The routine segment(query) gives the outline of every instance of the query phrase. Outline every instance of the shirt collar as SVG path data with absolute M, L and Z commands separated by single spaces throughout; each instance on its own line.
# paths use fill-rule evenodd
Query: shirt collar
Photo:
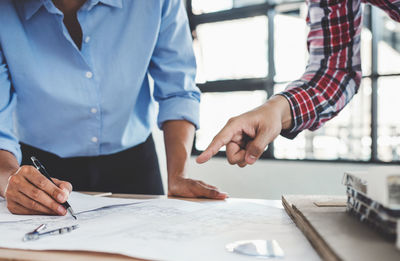
M 97 3 L 98 2 L 100 2 L 106 5 L 112 6 L 113 7 L 122 8 L 123 4 L 122 5 L 122 0 L 90 0 Z
M 17 1 L 22 3 L 24 3 L 23 4 L 22 8 L 25 19 L 28 20 L 36 13 L 37 13 L 40 8 L 44 5 L 48 7 L 52 5 L 51 0 L 31 0 L 29 1 Z M 118 8 L 122 8 L 122 0 L 87 0 L 87 2 L 89 2 L 84 5 L 88 4 L 88 6 L 92 7 L 99 3 L 102 3 L 109 6 Z
M 29 1 L 19 1 L 17 2 L 22 3 L 22 9 L 25 19 L 28 20 L 43 6 L 43 2 L 38 0 L 33 0 Z
M 105 5 L 112 6 L 110 7 L 122 8 L 122 0 L 87 0 L 87 2 L 83 5 L 82 9 L 83 8 L 89 11 L 96 5 L 100 3 L 104 4 Z

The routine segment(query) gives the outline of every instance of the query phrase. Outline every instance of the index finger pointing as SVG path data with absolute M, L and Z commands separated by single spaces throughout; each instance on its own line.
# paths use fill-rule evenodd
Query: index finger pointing
M 203 153 L 202 153 L 197 157 L 196 162 L 200 164 L 204 163 L 211 159 L 215 154 L 217 154 L 220 149 L 231 141 L 233 137 L 233 131 L 231 131 L 230 126 L 226 125 L 214 138 L 210 144 Z

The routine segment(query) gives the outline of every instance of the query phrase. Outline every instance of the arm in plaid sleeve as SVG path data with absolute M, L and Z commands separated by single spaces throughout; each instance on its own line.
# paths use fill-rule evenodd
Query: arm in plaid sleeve
M 381 9 L 387 13 L 391 18 L 398 22 L 400 22 L 400 1 L 398 0 L 362 0 L 363 3 L 369 3 Z
M 293 120 L 291 129 L 283 131 L 282 135 L 289 138 L 293 138 L 301 131 L 305 129 L 315 130 L 322 126 L 324 122 L 336 116 L 351 99 L 358 89 L 361 80 L 360 37 L 362 22 L 361 2 L 357 0 L 308 0 L 309 9 L 307 19 L 310 30 L 308 37 L 308 49 L 310 56 L 306 71 L 300 79 L 289 84 L 285 91 L 279 94 L 287 98 L 291 108 Z
M 280 134 L 292 139 L 301 131 L 305 129 L 314 130 L 321 127 L 323 123 L 338 114 L 358 90 L 361 80 L 360 37 L 362 22 L 361 1 L 366 1 L 383 9 L 396 21 L 400 21 L 400 0 L 308 0 L 309 10 L 307 20 L 310 30 L 308 37 L 308 47 L 310 58 L 306 71 L 300 79 L 290 84 L 285 91 L 271 98 L 264 104 L 251 111 L 230 119 L 224 127 L 214 138 L 208 147 L 196 160 L 200 164 L 208 161 L 218 152 L 221 147 L 226 146 L 226 152 L 229 163 L 243 167 L 249 164 L 254 164 L 264 151 L 266 146 Z M 289 127 L 292 120 L 292 127 Z

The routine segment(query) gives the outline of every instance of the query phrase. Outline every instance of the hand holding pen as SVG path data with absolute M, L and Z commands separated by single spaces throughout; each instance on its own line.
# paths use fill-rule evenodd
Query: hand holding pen
M 45 168 L 39 161 L 36 157 L 32 156 L 31 159 L 34 165 L 39 172 L 55 185 L 57 184 L 52 180 L 52 179 Z M 77 218 L 72 208 L 68 202 L 66 201 L 62 203 L 62 205 L 76 220 Z
M 25 165 L 19 168 L 8 180 L 8 184 L 4 192 L 4 195 L 7 201 L 7 207 L 11 213 L 18 214 L 66 215 L 68 210 L 61 204 L 65 203 L 72 189 L 72 185 L 68 182 L 59 180 L 54 178 L 50 181 L 33 166 Z

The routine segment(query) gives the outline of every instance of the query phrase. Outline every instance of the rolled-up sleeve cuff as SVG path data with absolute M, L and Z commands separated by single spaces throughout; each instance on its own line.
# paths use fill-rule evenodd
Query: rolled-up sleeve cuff
M 199 129 L 199 116 L 200 104 L 198 100 L 193 98 L 181 97 L 172 97 L 159 102 L 158 126 L 161 130 L 164 122 L 171 120 L 185 120 L 191 122 L 196 128 L 196 130 Z
M 301 128 L 303 121 L 298 109 L 298 102 L 296 99 L 299 97 L 296 97 L 296 92 L 286 91 L 276 94 L 284 97 L 288 100 L 291 112 L 292 118 L 292 122 L 291 127 L 290 129 L 282 130 L 280 134 L 282 136 L 289 139 L 293 139 L 304 129 L 302 128 Z M 297 114 L 295 113 L 298 112 Z
M 21 151 L 20 146 L 18 143 L 14 143 L 10 141 L 2 139 L 0 139 L 0 150 L 4 150 L 9 152 L 13 154 L 16 158 L 19 164 L 21 164 L 22 159 L 22 155 Z

